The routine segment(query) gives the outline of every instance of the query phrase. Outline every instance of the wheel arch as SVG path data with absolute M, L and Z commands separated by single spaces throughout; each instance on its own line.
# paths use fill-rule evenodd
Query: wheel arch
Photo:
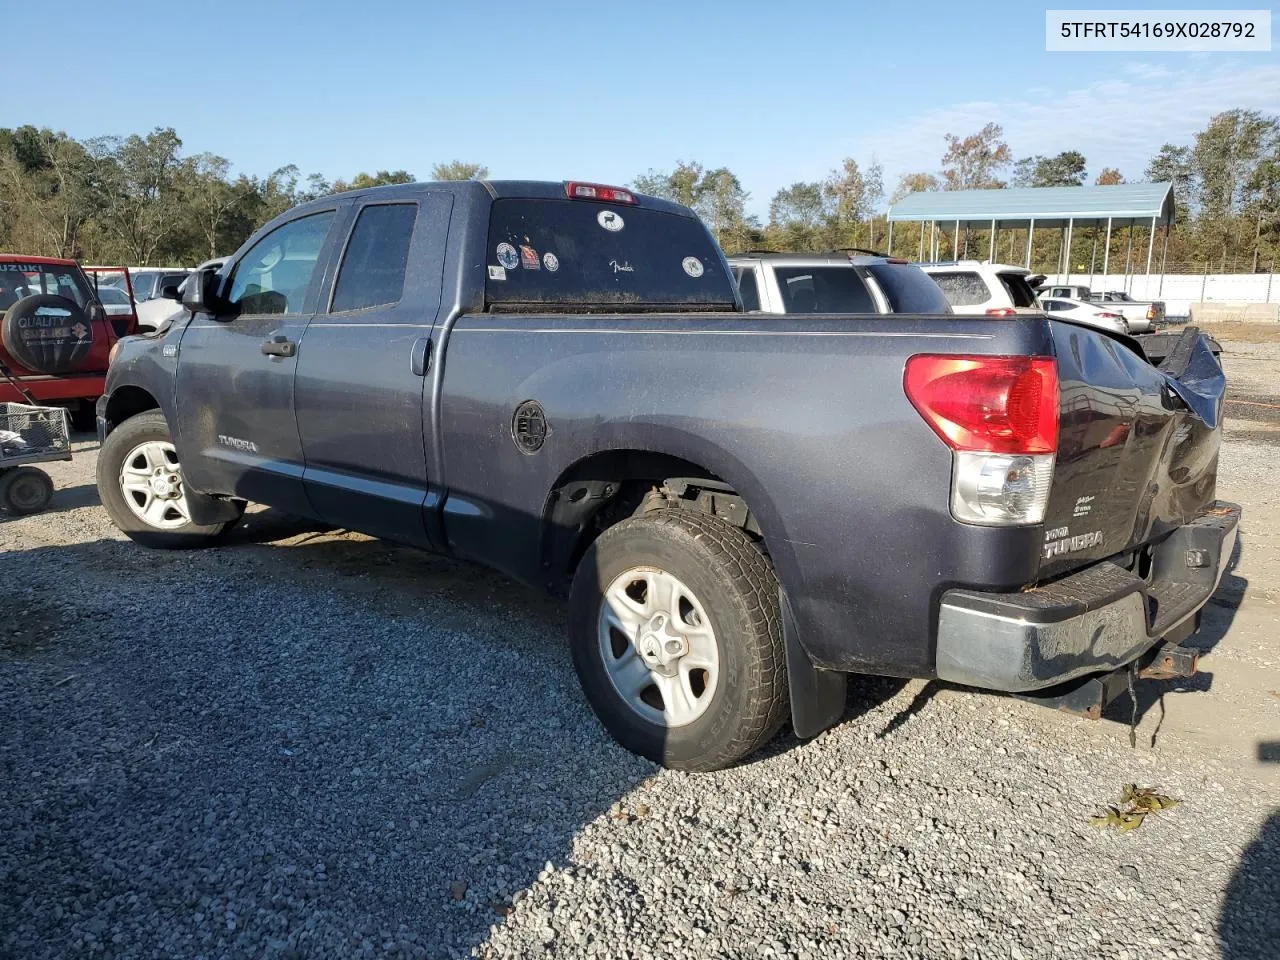
M 105 418 L 107 422 L 107 433 L 129 418 L 153 409 L 160 409 L 161 405 L 151 392 L 141 387 L 129 383 L 115 388 L 108 397 L 105 409 Z
M 790 544 L 783 538 L 774 506 L 751 473 L 734 457 L 710 448 L 692 457 L 652 446 L 615 446 L 583 456 L 562 470 L 547 493 L 541 514 L 539 551 L 547 586 L 558 593 L 567 589 L 578 562 L 596 536 L 615 523 L 646 509 L 676 507 L 709 514 L 744 529 L 759 541 L 778 567 Z

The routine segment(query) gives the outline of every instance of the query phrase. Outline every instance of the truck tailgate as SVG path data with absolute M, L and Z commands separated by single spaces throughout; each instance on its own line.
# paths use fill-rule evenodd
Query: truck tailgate
M 1124 342 L 1080 325 L 1054 320 L 1051 325 L 1060 382 L 1060 435 L 1055 473 L 1045 517 L 1045 540 L 1039 572 L 1042 580 L 1077 568 L 1095 560 L 1128 553 L 1140 569 L 1143 545 L 1154 542 L 1199 514 L 1215 497 L 1225 377 L 1206 340 L 1191 329 L 1158 368 Z

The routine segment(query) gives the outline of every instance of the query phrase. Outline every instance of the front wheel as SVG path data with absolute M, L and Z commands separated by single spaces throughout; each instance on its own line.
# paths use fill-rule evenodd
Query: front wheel
M 588 700 L 604 726 L 624 747 L 669 767 L 700 771 L 719 769 L 735 763 L 771 739 L 785 719 L 788 705 L 785 657 L 777 596 L 778 584 L 767 559 L 744 532 L 713 518 L 668 508 L 624 521 L 604 531 L 587 551 L 575 575 L 570 601 L 570 634 L 574 663 Z
M 107 437 L 98 455 L 97 482 L 101 502 L 115 525 L 130 538 L 149 547 L 175 549 L 198 547 L 211 543 L 230 526 L 231 522 L 206 525 L 194 523 L 191 519 L 185 482 L 167 423 L 161 411 L 151 410 L 126 420 Z

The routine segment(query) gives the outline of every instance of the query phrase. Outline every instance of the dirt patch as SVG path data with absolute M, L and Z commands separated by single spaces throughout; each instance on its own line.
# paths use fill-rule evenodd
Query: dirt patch
M 0 660 L 25 658 L 43 652 L 49 643 L 65 629 L 69 618 L 66 611 L 59 609 L 37 597 L 25 597 L 14 602 L 0 626 Z
M 1200 329 L 1221 342 L 1238 342 L 1280 344 L 1280 324 L 1268 323 L 1248 323 L 1229 322 L 1225 323 L 1213 323 L 1201 325 Z

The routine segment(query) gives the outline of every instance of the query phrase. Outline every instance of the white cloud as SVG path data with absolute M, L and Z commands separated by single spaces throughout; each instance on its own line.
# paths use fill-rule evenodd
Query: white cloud
M 1242 66 L 1238 57 L 1233 65 L 1175 70 L 1162 64 L 1132 62 L 1085 86 L 1054 93 L 1042 87 L 1026 87 L 1016 96 L 998 100 L 957 103 L 908 118 L 898 124 L 832 143 L 829 157 L 810 158 L 809 165 L 820 171 L 837 165 L 841 157 L 851 155 L 862 161 L 876 155 L 884 167 L 887 192 L 891 192 L 900 175 L 909 171 L 937 171 L 946 133 L 969 134 L 992 120 L 1002 125 L 1015 158 L 1077 149 L 1088 158 L 1091 178 L 1105 166 L 1117 167 L 1128 179 L 1139 179 L 1148 162 L 1164 142 L 1188 143 L 1214 113 L 1238 107 L 1280 114 L 1280 65 L 1265 63 Z M 777 186 L 810 173 L 778 171 L 778 183 L 765 189 L 755 184 L 755 198 L 770 197 Z

